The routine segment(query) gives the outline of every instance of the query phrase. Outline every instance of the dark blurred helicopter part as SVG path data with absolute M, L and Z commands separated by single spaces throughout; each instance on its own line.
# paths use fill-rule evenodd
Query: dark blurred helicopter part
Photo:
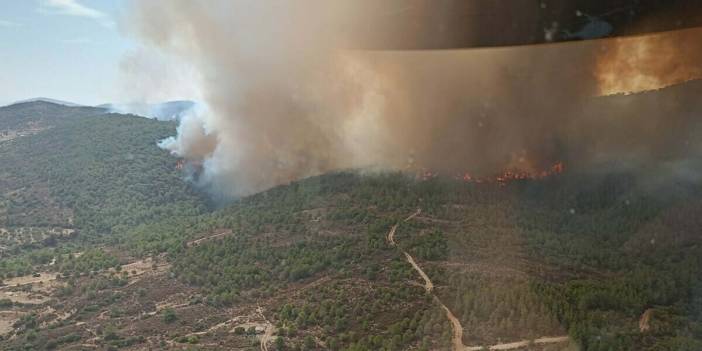
M 584 40 L 601 38 L 609 36 L 613 32 L 614 28 L 613 25 L 601 18 L 588 15 L 584 15 L 589 20 L 581 29 L 574 33 L 564 29 L 564 33 L 565 35 L 560 38 L 569 39 L 580 39 Z M 552 37 L 544 38 L 548 41 L 551 41 L 555 40 L 557 33 Z
M 361 47 L 367 49 L 394 50 L 440 49 L 525 45 L 567 41 L 597 39 L 607 37 L 628 36 L 702 26 L 702 1 L 698 0 L 401 0 L 377 1 L 374 5 L 365 7 L 368 13 L 364 14 L 363 26 L 356 26 L 354 30 L 363 32 Z

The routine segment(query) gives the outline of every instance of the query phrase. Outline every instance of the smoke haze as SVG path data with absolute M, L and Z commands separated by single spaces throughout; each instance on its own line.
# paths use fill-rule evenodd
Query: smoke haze
M 176 136 L 159 145 L 203 167 L 200 182 L 237 197 L 300 178 L 339 169 L 362 168 L 409 170 L 429 169 L 444 174 L 470 173 L 487 175 L 509 168 L 527 171 L 540 170 L 556 161 L 564 160 L 569 168 L 586 168 L 601 162 L 669 162 L 699 154 L 697 121 L 699 86 L 639 95 L 598 98 L 594 96 L 656 89 L 700 77 L 702 32 L 691 30 L 652 40 L 633 38 L 494 49 L 424 51 L 375 51 L 351 50 L 368 38 L 366 26 L 382 32 L 383 22 L 368 23 L 368 12 L 388 11 L 369 1 L 208 1 L 168 1 L 134 2 L 135 32 L 142 42 L 191 65 L 200 78 L 192 82 L 206 106 L 182 119 Z M 622 56 L 643 44 L 639 58 L 624 64 Z

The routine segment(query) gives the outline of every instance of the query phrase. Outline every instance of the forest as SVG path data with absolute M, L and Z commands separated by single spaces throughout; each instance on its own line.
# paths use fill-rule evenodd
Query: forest
M 258 307 L 265 301 L 265 317 L 277 328 L 271 348 L 278 350 L 427 350 L 451 348 L 452 328 L 437 300 L 451 310 L 463 327 L 463 344 L 477 346 L 566 334 L 581 350 L 702 350 L 702 216 L 702 188 L 694 182 L 671 181 L 662 192 L 635 170 L 600 173 L 575 172 L 534 180 L 479 184 L 441 177 L 424 179 L 400 172 L 361 173 L 351 170 L 311 177 L 223 204 L 211 201 L 207 192 L 188 181 L 176 167 L 178 160 L 155 144 L 175 132 L 175 123 L 73 108 L 53 115 L 37 104 L 0 111 L 0 122 L 8 128 L 33 128 L 31 134 L 0 142 L 0 229 L 0 275 L 4 280 L 55 271 L 64 285 L 56 291 L 57 308 L 74 308 L 81 321 L 107 317 L 110 324 L 101 329 L 98 339 L 108 348 L 128 348 L 155 339 L 160 345 L 205 343 L 222 335 L 207 332 L 202 320 L 188 320 L 190 314 Z M 77 343 L 85 338 L 70 322 L 58 322 L 51 328 L 68 328 L 64 336 L 55 338 L 39 314 L 27 314 L 14 324 L 16 338 L 2 345 L 9 349 L 53 349 Z M 140 272 L 121 269 L 125 264 L 153 258 L 151 272 L 167 267 L 152 284 L 187 291 L 188 302 L 158 310 L 157 292 L 148 286 L 131 287 Z M 424 290 L 422 279 L 408 263 L 402 252 L 410 253 L 435 284 L 433 297 Z M 157 320 L 149 322 L 157 337 L 129 332 L 126 326 L 153 315 Z M 230 333 L 255 349 L 256 328 L 238 327 Z M 397 248 L 386 237 L 395 224 Z M 2 300 L 5 310 L 18 307 Z M 196 308 L 197 313 L 183 313 L 183 308 Z M 28 114 L 36 119 L 19 118 Z

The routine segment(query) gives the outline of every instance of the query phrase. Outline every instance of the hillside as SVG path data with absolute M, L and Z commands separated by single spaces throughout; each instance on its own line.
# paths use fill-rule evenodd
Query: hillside
M 0 348 L 10 350 L 74 349 L 407 350 L 478 350 L 485 346 L 518 350 L 702 350 L 702 248 L 700 241 L 702 189 L 695 184 L 668 184 L 666 193 L 646 186 L 635 173 L 568 173 L 537 180 L 518 180 L 507 183 L 470 183 L 437 177 L 424 180 L 398 173 L 363 175 L 353 172 L 332 173 L 280 186 L 216 209 L 208 205 L 206 198 L 184 181 L 173 157 L 156 147 L 156 141 L 174 133 L 175 123 L 107 113 L 100 110 L 36 103 L 0 109 L 0 122 L 17 130 L 38 122 L 42 129 L 0 142 L 0 224 L 2 228 L 0 266 L 4 286 L 0 286 Z
M 0 142 L 0 190 L 0 229 L 3 233 L 0 243 L 0 257 L 10 256 L 17 260 L 17 253 L 29 248 L 42 248 L 41 242 L 49 240 L 54 246 L 56 240 L 68 236 L 76 236 L 83 241 L 121 232 L 142 223 L 174 216 L 197 214 L 203 210 L 203 198 L 184 182 L 175 168 L 176 159 L 154 146 L 157 141 L 173 132 L 175 125 L 131 116 L 104 114 L 104 110 L 84 107 L 70 107 L 42 102 L 34 102 L 0 108 L 0 125 L 13 131 L 18 131 L 17 137 Z M 18 267 L 4 260 L 0 265 L 0 274 L 27 273 L 28 267 Z
M 90 116 L 102 114 L 105 110 L 97 108 L 73 106 L 66 106 L 43 101 L 38 101 L 34 102 L 26 102 L 0 107 L 0 142 L 14 139 L 21 136 L 31 135 L 50 128 L 61 122 L 62 119 L 84 116 Z

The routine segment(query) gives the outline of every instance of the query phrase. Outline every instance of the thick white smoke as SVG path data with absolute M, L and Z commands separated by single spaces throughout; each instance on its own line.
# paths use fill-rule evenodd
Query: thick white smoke
M 202 3 L 188 1 L 134 2 L 138 35 L 148 43 L 191 63 L 202 75 L 201 93 L 209 108 L 198 111 L 182 120 L 177 137 L 162 141 L 161 146 L 187 159 L 201 161 L 204 166 L 204 179 L 234 195 L 245 194 L 302 177 L 340 168 L 368 166 L 379 161 L 369 140 L 378 140 L 381 131 L 373 131 L 383 98 L 368 85 L 374 79 L 364 67 L 355 64 L 340 49 L 347 46 L 354 34 L 344 32 L 355 11 L 353 3 L 311 1 L 267 3 L 244 1 L 226 1 Z

